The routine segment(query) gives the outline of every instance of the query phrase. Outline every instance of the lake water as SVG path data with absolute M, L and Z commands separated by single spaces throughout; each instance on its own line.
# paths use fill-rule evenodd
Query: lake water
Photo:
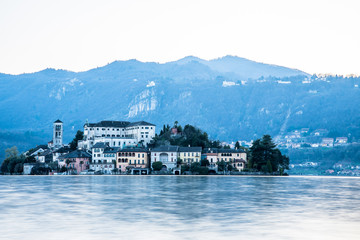
M 316 177 L 275 177 L 227 176 L 68 176 L 0 176 L 0 239 L 147 239 L 356 239 L 360 239 L 360 178 Z

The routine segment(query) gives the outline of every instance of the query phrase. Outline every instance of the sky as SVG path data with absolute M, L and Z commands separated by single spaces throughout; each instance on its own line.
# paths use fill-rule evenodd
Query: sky
M 217 1 L 207 0 L 101 0 L 0 0 L 0 72 L 14 74 L 34 72 L 47 68 L 64 69 L 74 71 L 83 71 L 105 65 L 116 60 L 136 59 L 140 61 L 165 63 L 191 55 L 208 60 L 228 55 L 243 57 L 251 60 L 299 69 L 309 73 L 354 74 L 360 75 L 360 0 L 221 0 Z

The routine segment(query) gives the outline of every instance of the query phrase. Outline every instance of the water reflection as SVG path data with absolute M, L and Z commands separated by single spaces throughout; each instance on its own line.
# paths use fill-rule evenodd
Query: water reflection
M 298 177 L 241 177 L 213 176 L 209 177 L 193 176 L 186 177 L 168 176 L 42 176 L 17 177 L 0 176 L 0 236 L 4 239 L 104 239 L 116 238 L 125 239 L 231 239 L 247 238 L 252 239 L 358 239 L 360 222 L 360 184 L 358 178 Z

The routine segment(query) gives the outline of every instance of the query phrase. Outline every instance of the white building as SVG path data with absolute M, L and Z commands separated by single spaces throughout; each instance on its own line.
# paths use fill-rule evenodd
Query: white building
M 138 122 L 116 121 L 102 121 L 98 123 L 85 123 L 84 128 L 84 139 L 78 142 L 78 148 L 88 149 L 89 150 L 97 143 L 107 143 L 111 147 L 116 147 L 120 148 L 129 147 L 133 147 L 140 143 L 144 144 L 146 146 L 152 139 L 155 135 L 155 125 L 153 124 L 142 121 Z
M 90 169 L 94 170 L 95 171 L 100 171 L 105 174 L 112 174 L 112 170 L 115 168 L 116 160 L 116 154 L 119 148 L 112 148 L 106 143 L 99 142 L 94 145 L 92 149 L 92 162 L 90 165 Z
M 53 139 L 52 141 L 53 147 L 57 149 L 58 148 L 62 147 L 63 141 L 63 122 L 58 119 L 53 124 Z
M 173 169 L 177 167 L 177 160 L 179 152 L 179 147 L 177 146 L 161 146 L 151 150 L 151 162 L 155 162 L 159 161 L 162 162 L 163 166 L 167 166 L 165 167 L 169 170 Z

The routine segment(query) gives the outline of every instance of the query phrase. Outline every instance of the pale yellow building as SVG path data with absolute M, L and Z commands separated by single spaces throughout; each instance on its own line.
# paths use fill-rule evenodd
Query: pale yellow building
M 201 154 L 202 148 L 200 147 L 179 147 L 179 151 L 178 149 L 179 155 L 177 156 L 181 159 L 183 164 L 190 164 L 196 162 L 200 162 L 201 158 Z
M 116 166 L 121 172 L 125 172 L 127 171 L 126 167 L 137 168 L 149 168 L 150 166 L 150 162 L 149 153 L 147 149 L 141 148 L 130 148 L 126 149 L 127 148 L 119 150 L 118 149 L 117 155 L 117 159 Z

